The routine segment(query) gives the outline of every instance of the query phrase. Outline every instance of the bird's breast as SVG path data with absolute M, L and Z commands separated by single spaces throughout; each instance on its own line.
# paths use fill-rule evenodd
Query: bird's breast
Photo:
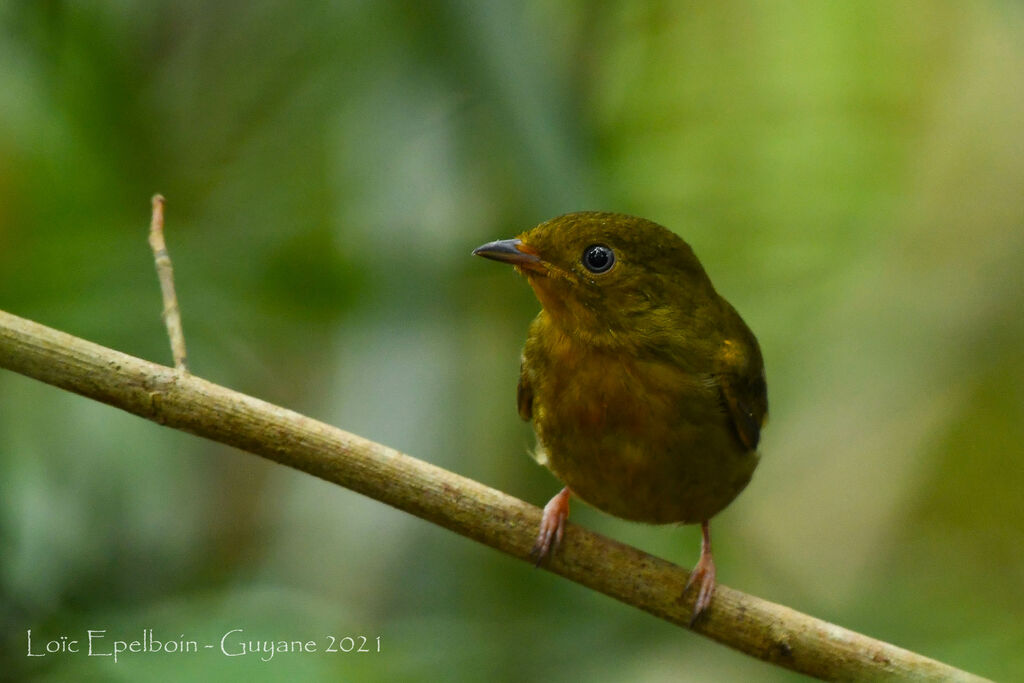
M 719 391 L 710 374 L 688 372 L 669 362 L 589 347 L 570 336 L 548 329 L 532 335 L 523 354 L 533 393 L 533 422 L 550 469 L 580 497 L 595 506 L 617 516 L 649 522 L 698 522 L 721 510 L 744 487 L 756 462 L 756 454 L 746 452 L 736 439 L 721 404 Z

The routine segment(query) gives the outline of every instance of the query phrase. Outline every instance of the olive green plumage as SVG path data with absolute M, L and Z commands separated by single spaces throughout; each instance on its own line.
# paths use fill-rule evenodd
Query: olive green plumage
M 529 281 L 543 308 L 530 326 L 522 358 L 517 400 L 520 415 L 533 423 L 538 440 L 537 457 L 567 486 L 545 505 L 532 555 L 541 563 L 560 545 L 572 494 L 615 516 L 650 523 L 702 523 L 701 555 L 686 587 L 697 585 L 691 624 L 709 607 L 716 583 L 708 520 L 730 503 L 746 487 L 758 462 L 757 447 L 768 407 L 762 357 L 755 337 L 731 305 L 718 295 L 689 245 L 671 231 L 645 219 L 615 213 L 579 212 L 554 218 L 512 239 L 484 244 L 473 253 L 510 264 Z
M 519 236 L 522 251 L 538 255 L 539 264 L 519 265 L 544 307 L 531 325 L 523 354 L 518 401 L 521 416 L 532 420 L 539 440 L 538 458 L 580 498 L 615 516 L 652 523 L 698 523 L 718 513 L 746 486 L 758 461 L 756 448 L 767 408 L 763 363 L 757 341 L 735 310 L 717 293 L 689 245 L 672 232 L 648 220 L 613 213 L 581 212 L 554 218 Z M 590 272 L 580 257 L 592 244 L 609 247 L 615 262 L 605 273 Z

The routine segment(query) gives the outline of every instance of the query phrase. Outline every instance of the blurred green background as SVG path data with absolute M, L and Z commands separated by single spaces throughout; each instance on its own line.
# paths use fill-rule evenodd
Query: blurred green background
M 564 212 L 588 208 L 634 212 L 673 228 L 692 244 L 716 284 L 758 334 L 766 359 L 772 416 L 762 443 L 763 462 L 750 487 L 714 524 L 719 578 L 724 583 L 997 679 L 1024 680 L 1024 11 L 1016 2 L 700 3 L 582 2 L 141 2 L 8 2 L 0 5 L 0 308 L 144 358 L 170 363 L 147 233 L 150 195 L 163 192 L 192 370 L 195 374 L 319 418 L 542 505 L 559 485 L 526 456 L 533 436 L 514 411 L 519 347 L 538 304 L 512 271 L 470 256 L 470 249 Z M 32 680 L 572 680 L 621 681 L 799 679 L 399 512 L 313 478 L 0 371 L 0 671 Z M 380 635 L 381 654 L 248 656 L 172 655 L 26 657 L 26 629 L 42 640 L 106 628 L 110 638 L 137 639 L 146 627 L 158 638 L 215 641 L 235 627 L 256 641 Z M 577 504 L 575 521 L 687 566 L 697 560 L 698 530 L 626 524 Z

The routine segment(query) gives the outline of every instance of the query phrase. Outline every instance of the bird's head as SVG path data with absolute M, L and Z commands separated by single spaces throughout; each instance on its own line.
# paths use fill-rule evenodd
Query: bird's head
M 513 265 L 528 281 L 551 320 L 565 332 L 602 346 L 635 347 L 665 343 L 665 334 L 678 334 L 681 325 L 692 327 L 693 317 L 701 315 L 699 310 L 716 297 L 708 277 L 688 244 L 673 232 L 649 220 L 621 214 L 602 212 L 577 212 L 546 221 L 512 239 L 490 242 L 475 249 L 474 254 Z

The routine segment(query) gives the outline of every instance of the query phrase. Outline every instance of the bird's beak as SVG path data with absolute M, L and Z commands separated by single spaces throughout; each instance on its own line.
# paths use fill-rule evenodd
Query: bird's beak
M 541 260 L 538 254 L 534 250 L 517 238 L 489 242 L 475 249 L 472 253 L 489 259 L 511 264 L 520 268 L 535 270 L 541 270 Z

